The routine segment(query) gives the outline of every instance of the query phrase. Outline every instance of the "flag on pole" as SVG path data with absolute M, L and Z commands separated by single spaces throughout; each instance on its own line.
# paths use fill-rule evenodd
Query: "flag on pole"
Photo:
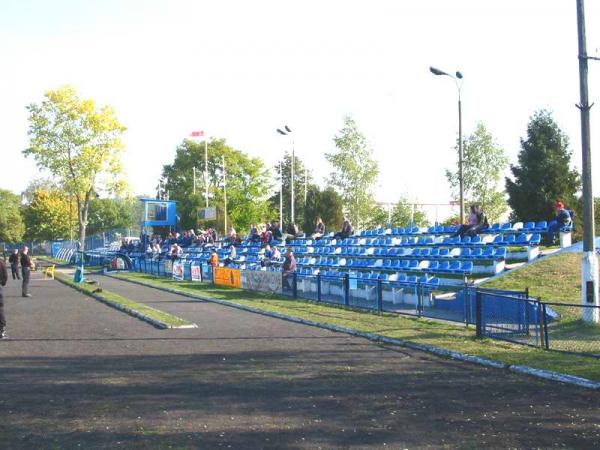
M 202 130 L 198 131 L 192 131 L 190 136 L 193 137 L 200 137 L 204 136 L 204 131 Z

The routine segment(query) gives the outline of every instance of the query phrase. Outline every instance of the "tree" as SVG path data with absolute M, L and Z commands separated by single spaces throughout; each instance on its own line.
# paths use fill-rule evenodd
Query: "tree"
M 518 156 L 518 165 L 511 165 L 512 179 L 506 177 L 506 189 L 509 197 L 508 202 L 513 210 L 512 219 L 523 221 L 532 221 L 545 220 L 552 216 L 554 202 L 559 199 L 569 207 L 576 204 L 576 194 L 580 186 L 580 179 L 577 171 L 570 167 L 571 154 L 568 137 L 561 130 L 549 111 L 542 110 L 535 113 L 531 118 L 527 128 L 527 139 L 521 139 L 521 150 Z
M 21 241 L 25 229 L 20 210 L 20 196 L 16 195 L 9 191 L 4 189 L 0 189 L 0 242 L 17 243 Z
M 336 189 L 343 199 L 345 212 L 348 216 L 356 229 L 361 229 L 367 221 L 374 205 L 373 191 L 378 175 L 378 168 L 377 163 L 373 158 L 372 151 L 367 145 L 364 135 L 359 131 L 355 122 L 350 116 L 345 116 L 344 125 L 338 135 L 333 138 L 337 151 L 325 154 L 326 159 L 332 166 L 333 170 L 328 181 L 329 185 Z
M 467 203 L 475 203 L 480 205 L 491 223 L 496 222 L 508 210 L 504 194 L 499 191 L 499 183 L 502 177 L 504 170 L 508 163 L 508 159 L 503 149 L 499 146 L 483 123 L 479 122 L 474 133 L 464 139 L 463 179 L 464 183 L 464 193 Z M 458 171 L 446 170 L 446 177 L 452 188 L 454 200 L 459 200 L 459 176 Z
M 55 178 L 63 190 L 75 198 L 77 207 L 79 243 L 84 247 L 90 202 L 99 190 L 105 189 L 111 192 L 118 192 L 124 189 L 125 183 L 123 177 L 120 156 L 122 148 L 121 136 L 125 129 L 119 122 L 113 109 L 107 106 L 97 107 L 93 99 L 81 99 L 73 87 L 67 85 L 54 90 L 47 91 L 44 100 L 39 104 L 30 104 L 27 108 L 29 112 L 29 148 L 23 151 L 25 155 L 33 157 L 39 168 L 49 171 Z
M 426 226 L 429 224 L 426 213 L 415 204 L 413 203 L 409 203 L 406 199 L 402 198 L 393 207 L 391 216 L 393 228 L 394 227 L 421 226 Z
M 329 187 L 322 191 L 315 185 L 310 185 L 308 189 L 307 198 L 307 203 L 304 218 L 303 229 L 307 234 L 313 233 L 317 217 L 321 217 L 328 231 L 340 230 L 343 222 L 343 203 L 341 198 L 333 188 Z
M 39 188 L 33 192 L 32 200 L 22 209 L 26 224 L 26 236 L 28 240 L 33 240 L 42 241 L 69 238 L 77 222 L 76 206 L 70 203 L 69 196 L 57 189 L 53 189 L 47 190 Z
M 90 203 L 88 233 L 93 234 L 102 233 L 110 230 L 119 229 L 129 229 L 138 227 L 142 213 L 141 210 L 141 202 L 135 198 L 95 198 Z
M 273 171 L 277 175 L 277 180 L 276 184 L 277 192 L 268 199 L 271 206 L 271 210 L 279 210 L 280 199 L 279 188 L 281 173 L 283 173 L 283 202 L 283 220 L 286 225 L 291 218 L 291 176 L 292 158 L 290 153 L 285 152 L 281 161 L 275 165 Z M 309 188 L 317 188 L 313 184 L 312 176 L 307 170 L 300 158 L 295 155 L 294 162 L 294 167 L 295 177 L 294 183 L 295 223 L 301 225 L 306 223 L 304 194 L 306 185 L 307 191 L 307 199 Z M 313 221 L 308 232 L 312 231 Z
M 259 222 L 268 214 L 267 195 L 270 189 L 269 177 L 263 162 L 258 158 L 251 157 L 227 145 L 225 139 L 213 139 L 208 144 L 208 162 L 209 206 L 222 210 L 224 204 L 223 175 L 223 157 L 225 158 L 226 174 L 228 224 L 244 230 L 252 223 Z M 159 195 L 163 195 L 168 191 L 170 199 L 178 201 L 178 208 L 182 228 L 195 228 L 198 223 L 198 210 L 205 207 L 203 170 L 204 166 L 204 143 L 185 139 L 177 148 L 174 163 L 164 166 L 162 175 L 166 182 Z M 197 167 L 196 182 L 197 180 L 196 194 L 193 193 L 193 167 Z

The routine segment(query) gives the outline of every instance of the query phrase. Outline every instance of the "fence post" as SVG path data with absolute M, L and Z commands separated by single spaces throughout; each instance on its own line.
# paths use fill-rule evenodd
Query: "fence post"
M 382 313 L 383 309 L 382 290 L 382 282 L 379 278 L 377 281 L 377 310 Z
M 297 297 L 297 273 L 295 272 L 293 272 L 293 277 L 292 281 L 293 285 L 292 284 L 293 292 L 293 298 L 296 299 Z
M 546 304 L 540 302 L 541 312 L 541 317 L 543 328 L 543 345 L 547 351 L 550 349 L 548 331 L 547 323 L 546 308 Z
M 344 277 L 344 284 L 343 282 L 344 288 L 344 302 L 345 306 L 349 306 L 350 305 L 349 294 L 349 274 L 345 274 Z
M 417 284 L 415 289 L 416 297 L 416 311 L 418 316 L 421 317 L 423 312 L 423 301 L 422 288 L 420 280 L 417 280 Z
M 542 307 L 542 298 L 540 297 L 539 296 L 536 307 L 537 309 L 538 328 L 540 331 L 540 347 L 545 348 L 546 346 L 546 339 L 544 331 L 544 311 Z
M 317 301 L 321 302 L 321 275 L 319 274 L 317 274 Z
M 476 333 L 476 337 L 483 337 L 482 309 L 482 302 L 480 290 L 476 290 L 475 297 L 475 311 Z
M 465 284 L 463 292 L 464 315 L 463 316 L 465 322 L 465 326 L 472 322 L 471 321 L 470 300 L 471 292 L 470 294 L 469 286 Z

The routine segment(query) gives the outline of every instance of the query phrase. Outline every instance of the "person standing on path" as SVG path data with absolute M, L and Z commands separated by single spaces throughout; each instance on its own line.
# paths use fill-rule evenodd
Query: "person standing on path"
M 33 263 L 28 253 L 29 250 L 27 246 L 24 246 L 22 250 L 20 259 L 22 274 L 22 297 L 31 297 L 31 294 L 29 294 L 28 289 L 30 278 L 30 273 L 33 266 Z
M 19 269 L 18 271 L 19 263 L 19 253 L 17 249 L 14 249 L 12 254 L 9 257 L 9 262 L 11 267 L 12 279 L 15 280 L 15 279 L 20 280 Z
M 6 327 L 6 323 L 4 314 L 4 310 L 3 287 L 6 285 L 8 277 L 7 268 L 4 259 L 0 259 L 0 339 L 3 339 L 7 337 L 5 329 Z

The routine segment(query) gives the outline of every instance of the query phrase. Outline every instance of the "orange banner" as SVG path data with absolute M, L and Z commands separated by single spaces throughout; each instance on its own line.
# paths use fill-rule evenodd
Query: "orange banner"
M 221 267 L 215 267 L 214 270 L 214 282 L 216 285 L 220 285 L 239 288 L 241 287 L 240 270 Z

